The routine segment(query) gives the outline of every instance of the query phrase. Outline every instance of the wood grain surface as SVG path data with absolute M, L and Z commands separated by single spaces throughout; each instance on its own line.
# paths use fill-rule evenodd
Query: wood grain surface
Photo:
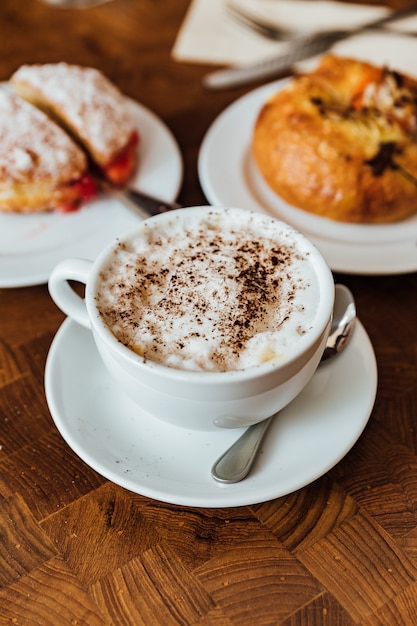
M 128 491 L 103 478 L 80 459 L 65 442 L 55 426 L 44 398 L 44 367 L 50 344 L 64 317 L 51 300 L 46 285 L 0 290 L 0 624 L 39 626 L 83 625 L 316 626 L 414 626 L 417 621 L 417 274 L 371 277 L 336 274 L 335 279 L 348 285 L 357 299 L 358 312 L 375 348 L 379 378 L 377 398 L 369 423 L 353 449 L 327 474 L 295 493 L 255 506 L 220 509 L 191 508 L 166 504 Z M 60 10 L 36 0 L 2 0 L 0 4 L 0 80 L 5 80 L 22 64 L 66 61 L 100 68 L 128 95 L 155 112 L 168 125 L 177 139 L 184 159 L 184 179 L 178 201 L 187 205 L 207 203 L 199 184 L 196 165 L 199 146 L 210 123 L 230 103 L 251 88 L 209 93 L 200 86 L 205 66 L 173 62 L 170 53 L 189 0 L 116 0 L 89 10 Z

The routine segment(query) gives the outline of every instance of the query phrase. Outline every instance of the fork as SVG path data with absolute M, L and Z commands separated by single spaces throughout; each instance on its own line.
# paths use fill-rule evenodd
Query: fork
M 310 36 L 316 38 L 326 37 L 331 36 L 333 32 L 339 32 L 332 30 L 320 30 L 310 33 L 298 31 L 280 26 L 276 23 L 271 23 L 250 13 L 243 9 L 232 4 L 226 4 L 226 9 L 231 17 L 251 30 L 271 40 L 276 41 L 287 42 L 298 38 L 303 39 Z M 377 30 L 384 26 L 385 23 L 405 17 L 415 12 L 415 7 L 411 6 L 401 11 L 402 15 L 396 14 L 395 18 L 390 14 L 373 23 L 364 26 L 366 30 Z M 414 35 L 417 33 L 411 32 L 407 32 L 408 35 Z M 359 25 L 358 30 L 363 29 Z M 355 33 L 355 28 L 351 30 Z
M 370 30 L 377 29 L 386 24 L 412 15 L 417 12 L 417 3 L 392 12 L 386 16 L 364 24 L 354 29 L 348 29 L 321 31 L 299 36 L 293 39 L 287 52 L 262 62 L 247 66 L 217 70 L 206 75 L 203 79 L 203 85 L 209 89 L 218 89 L 234 87 L 256 80 L 268 78 L 279 73 L 287 70 L 295 63 L 326 51 L 335 43 L 351 36 Z
M 226 9 L 230 16 L 238 22 L 265 37 L 277 41 L 288 41 L 294 38 L 297 34 L 295 31 L 273 24 L 268 23 L 260 18 L 256 17 L 242 9 L 228 3 L 226 5 Z

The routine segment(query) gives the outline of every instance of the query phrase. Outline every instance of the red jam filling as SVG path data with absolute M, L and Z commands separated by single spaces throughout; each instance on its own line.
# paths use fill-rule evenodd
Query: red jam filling
M 104 168 L 104 173 L 108 181 L 117 186 L 123 186 L 130 178 L 136 166 L 136 149 L 139 142 L 139 135 L 137 131 L 133 131 L 125 148 L 113 161 Z M 65 213 L 77 211 L 83 203 L 90 200 L 96 196 L 98 192 L 98 186 L 94 178 L 87 173 L 79 179 L 68 184 L 68 194 L 66 199 L 61 202 L 58 210 Z
M 122 186 L 129 180 L 136 166 L 136 149 L 139 142 L 139 135 L 137 131 L 133 131 L 125 148 L 115 159 L 104 168 L 104 173 L 107 179 L 113 184 L 117 186 Z
M 58 208 L 59 212 L 72 212 L 78 210 L 83 202 L 89 201 L 97 195 L 98 189 L 96 181 L 89 174 L 85 174 L 79 179 L 68 184 L 69 191 L 68 198 L 62 202 Z

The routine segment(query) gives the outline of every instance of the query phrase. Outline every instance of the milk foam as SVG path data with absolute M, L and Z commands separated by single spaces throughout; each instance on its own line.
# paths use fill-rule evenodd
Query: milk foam
M 175 211 L 169 221 L 150 220 L 130 239 L 120 242 L 100 274 L 96 294 L 98 308 L 104 320 L 118 340 L 147 359 L 170 367 L 188 370 L 225 371 L 245 369 L 265 362 L 285 359 L 287 352 L 314 324 L 319 294 L 318 280 L 313 265 L 309 260 L 310 252 L 301 250 L 295 242 L 299 236 L 291 230 L 283 230 L 279 222 L 261 214 L 222 209 L 221 212 L 207 210 L 202 219 L 200 214 Z

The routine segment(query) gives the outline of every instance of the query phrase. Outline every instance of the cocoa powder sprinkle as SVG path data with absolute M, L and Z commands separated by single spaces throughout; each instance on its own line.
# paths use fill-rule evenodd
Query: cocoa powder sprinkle
M 183 368 L 218 370 L 238 369 L 240 355 L 252 338 L 262 333 L 273 333 L 287 325 L 295 309 L 299 321 L 303 313 L 300 303 L 294 310 L 293 301 L 310 286 L 293 271 L 293 266 L 306 260 L 298 256 L 290 242 L 278 245 L 274 239 L 245 234 L 243 243 L 241 231 L 200 228 L 185 233 L 180 242 L 177 235 L 158 237 L 158 253 L 152 254 L 154 242 L 147 243 L 145 254 L 131 249 L 126 245 L 120 246 L 116 251 L 113 263 L 102 276 L 102 286 L 97 295 L 102 316 L 119 340 L 146 358 L 177 367 L 177 359 L 184 360 Z M 117 272 L 112 265 L 119 265 Z

